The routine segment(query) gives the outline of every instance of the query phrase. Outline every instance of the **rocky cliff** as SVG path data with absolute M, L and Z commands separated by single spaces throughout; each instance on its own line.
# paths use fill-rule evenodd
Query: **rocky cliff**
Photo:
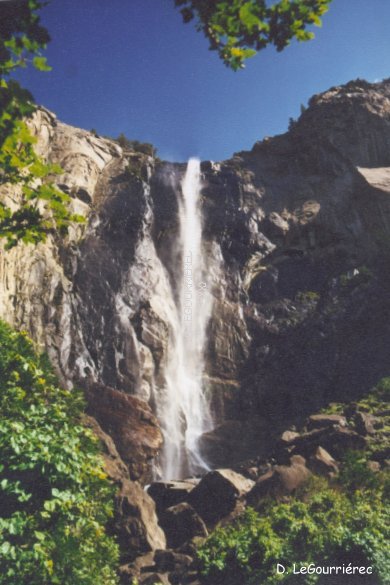
M 203 438 L 203 447 L 214 465 L 227 464 L 267 450 L 275 433 L 332 400 L 354 398 L 390 372 L 390 281 L 387 270 L 390 251 L 390 80 L 372 84 L 358 80 L 311 98 L 308 108 L 286 134 L 256 143 L 251 151 L 238 153 L 223 163 L 202 162 L 205 251 L 211 276 L 214 307 L 209 329 L 205 377 L 217 428 Z M 47 352 L 64 383 L 81 385 L 87 392 L 90 412 L 113 438 L 134 479 L 146 480 L 150 462 L 162 443 L 153 413 L 153 395 L 163 383 L 169 333 L 168 305 L 177 255 L 174 244 L 178 229 L 176 196 L 186 165 L 167 163 L 134 151 L 123 149 L 114 141 L 63 124 L 51 113 L 41 108 L 32 121 L 41 155 L 64 168 L 57 184 L 72 197 L 72 206 L 87 218 L 87 224 L 75 226 L 65 240 L 55 233 L 35 248 L 22 245 L 0 255 L 0 316 L 15 327 L 26 329 Z

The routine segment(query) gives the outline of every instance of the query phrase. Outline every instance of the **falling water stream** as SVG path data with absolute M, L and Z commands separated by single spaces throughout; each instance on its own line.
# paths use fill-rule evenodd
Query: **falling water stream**
M 175 272 L 176 286 L 178 292 L 171 317 L 171 336 L 165 373 L 166 384 L 158 402 L 157 408 L 164 435 L 164 446 L 161 459 L 162 479 L 180 478 L 199 473 L 208 469 L 207 463 L 202 456 L 199 447 L 199 440 L 202 434 L 212 428 L 212 421 L 203 385 L 204 359 L 207 325 L 211 314 L 212 304 L 209 277 L 202 248 L 202 220 L 199 197 L 201 188 L 200 163 L 197 159 L 190 159 L 182 185 L 182 193 L 178 193 L 179 218 L 178 255 L 180 259 Z

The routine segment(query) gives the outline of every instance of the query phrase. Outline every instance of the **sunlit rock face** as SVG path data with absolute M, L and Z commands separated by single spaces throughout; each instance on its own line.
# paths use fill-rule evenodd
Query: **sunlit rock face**
M 390 254 L 390 81 L 373 84 L 357 81 L 313 97 L 307 110 L 286 134 L 256 143 L 251 151 L 239 153 L 221 163 L 205 162 L 201 164 L 204 247 L 210 272 L 209 285 L 214 299 L 212 316 L 209 323 L 204 377 L 216 428 L 203 438 L 203 448 L 212 464 L 226 464 L 266 449 L 280 425 L 292 422 L 333 399 L 349 399 L 390 373 L 390 283 L 387 266 Z M 122 150 L 115 142 L 60 123 L 53 115 L 42 109 L 34 118 L 33 125 L 41 154 L 65 169 L 58 185 L 72 196 L 73 207 L 87 218 L 86 224 L 76 226 L 65 240 L 56 235 L 34 248 L 20 245 L 0 257 L 0 316 L 18 328 L 24 328 L 46 350 L 64 383 L 82 385 L 101 384 L 138 397 L 154 407 L 154 395 L 163 386 L 170 334 L 167 301 L 175 292 L 174 278 L 177 255 L 178 216 L 177 195 L 186 165 L 161 162 L 143 154 Z M 160 443 L 153 427 L 155 451 Z

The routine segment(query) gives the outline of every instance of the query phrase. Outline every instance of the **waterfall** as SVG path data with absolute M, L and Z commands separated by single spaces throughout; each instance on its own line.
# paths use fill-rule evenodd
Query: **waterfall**
M 171 335 L 165 372 L 165 388 L 158 393 L 157 409 L 164 436 L 164 446 L 161 459 L 161 474 L 164 479 L 180 478 L 206 471 L 208 467 L 199 450 L 199 439 L 203 433 L 212 429 L 212 421 L 203 385 L 204 359 L 207 326 L 211 313 L 212 305 L 211 284 L 206 265 L 202 245 L 202 220 L 199 200 L 201 187 L 200 162 L 196 159 L 190 159 L 182 185 L 182 193 L 178 193 L 179 220 L 178 255 L 180 259 L 175 271 L 176 288 L 175 303 L 171 304 L 173 308 L 170 315 Z

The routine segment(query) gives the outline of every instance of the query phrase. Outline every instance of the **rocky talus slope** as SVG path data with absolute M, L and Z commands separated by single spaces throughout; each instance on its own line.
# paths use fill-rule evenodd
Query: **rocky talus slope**
M 285 502 L 305 492 L 315 477 L 322 477 L 335 486 L 341 472 L 345 470 L 347 453 L 360 452 L 367 461 L 368 473 L 378 476 L 390 467 L 390 411 L 388 407 L 390 384 L 390 379 L 386 379 L 365 398 L 357 402 L 345 404 L 333 403 L 321 412 L 309 416 L 298 429 L 294 426 L 282 432 L 267 458 L 257 458 L 241 463 L 233 469 L 222 468 L 209 472 L 200 480 L 192 480 L 154 483 L 147 490 L 155 501 L 158 517 L 167 539 L 167 549 L 141 555 L 133 562 L 125 564 L 120 568 L 123 584 L 131 585 L 133 578 L 139 579 L 139 583 L 173 585 L 189 585 L 214 584 L 213 580 L 203 579 L 197 548 L 214 529 L 238 520 L 248 506 L 261 512 L 269 499 Z M 361 580 L 352 579 L 351 584 L 377 585 L 379 581 L 374 577 Z M 337 579 L 328 582 L 335 585 L 345 581 Z
M 374 84 L 357 80 L 310 98 L 309 107 L 285 134 L 257 142 L 250 151 L 237 153 L 229 161 L 202 163 L 205 252 L 211 277 L 214 308 L 209 328 L 205 378 L 217 427 L 202 438 L 202 446 L 214 468 L 234 467 L 244 460 L 268 461 L 283 430 L 294 424 L 300 429 L 310 413 L 316 412 L 331 401 L 354 401 L 390 371 L 390 282 L 388 267 L 390 253 L 390 80 Z M 154 502 L 140 487 L 151 480 L 151 464 L 163 442 L 153 410 L 153 395 L 164 383 L 169 327 L 166 299 L 170 296 L 177 258 L 174 244 L 178 233 L 177 194 L 186 167 L 182 164 L 166 163 L 142 153 L 120 147 L 116 142 L 61 123 L 53 114 L 41 108 L 31 122 L 41 155 L 64 168 L 58 186 L 71 195 L 73 208 L 87 218 L 86 224 L 74 226 L 65 240 L 56 233 L 34 248 L 21 245 L 0 255 L 0 317 L 18 329 L 23 328 L 47 352 L 63 384 L 82 386 L 86 392 L 90 421 L 106 446 L 108 466 L 120 487 L 116 530 L 120 532 L 125 567 L 139 554 L 177 544 L 171 540 L 177 516 L 190 518 L 198 535 L 203 536 L 214 521 L 199 514 L 193 500 L 168 500 L 180 509 L 159 518 L 165 532 L 158 526 Z M 314 442 L 310 453 L 292 443 L 290 456 L 313 458 L 321 447 L 336 461 L 329 439 Z M 233 497 L 252 492 L 260 472 L 244 480 L 229 476 Z M 300 458 L 292 462 L 283 455 L 274 465 L 304 467 Z M 271 468 L 269 481 L 279 483 L 280 469 Z M 208 481 L 225 483 L 221 472 Z M 176 570 L 176 560 L 161 559 Z M 347 433 L 342 423 L 338 435 Z

